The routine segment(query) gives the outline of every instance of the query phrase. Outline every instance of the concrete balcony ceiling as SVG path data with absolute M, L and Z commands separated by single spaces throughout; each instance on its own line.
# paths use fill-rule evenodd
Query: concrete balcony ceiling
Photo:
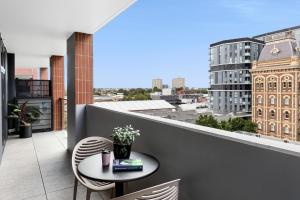
M 0 5 L 1 9 L 0 16 L 0 32 L 9 53 L 15 53 L 16 57 L 16 67 L 28 67 L 49 66 L 49 57 L 52 55 L 65 55 L 66 51 L 66 39 L 74 32 L 80 32 L 93 34 L 130 6 L 136 0 L 91 0 L 87 1 L 77 0 L 28 0 L 24 1 L 14 0 L 0 0 Z

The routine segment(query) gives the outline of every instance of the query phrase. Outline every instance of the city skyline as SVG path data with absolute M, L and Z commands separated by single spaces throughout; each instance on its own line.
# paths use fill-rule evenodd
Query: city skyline
M 300 15 L 295 5 L 300 3 L 296 1 L 289 1 L 284 4 L 278 2 L 260 1 L 245 2 L 236 0 L 232 1 L 219 0 L 214 2 L 202 2 L 191 0 L 189 4 L 179 1 L 139 1 L 128 10 L 114 20 L 108 25 L 94 35 L 94 51 L 97 52 L 94 56 L 94 87 L 129 87 L 133 88 L 142 87 L 151 87 L 151 78 L 159 77 L 170 83 L 173 77 L 181 76 L 186 78 L 188 87 L 208 87 L 208 69 L 209 67 L 207 51 L 210 43 L 226 39 L 248 36 L 252 36 L 292 26 L 298 25 L 298 19 Z M 269 9 L 265 9 L 267 4 Z

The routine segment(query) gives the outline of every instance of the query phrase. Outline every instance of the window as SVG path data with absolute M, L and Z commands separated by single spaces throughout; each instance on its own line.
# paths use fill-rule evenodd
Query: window
M 283 82 L 283 88 L 286 88 L 287 86 L 287 82 Z
M 269 88 L 272 88 L 272 83 L 268 83 Z
M 277 83 L 275 81 L 273 84 L 274 89 L 276 89 L 277 85 Z
M 289 133 L 289 129 L 288 125 L 285 125 L 284 128 L 284 133 L 287 134 Z
M 284 100 L 284 105 L 289 105 L 289 97 L 285 97 Z
M 261 116 L 262 114 L 262 110 L 260 109 L 258 109 L 258 116 Z
M 270 126 L 270 130 L 271 132 L 275 132 L 275 124 L 271 124 Z
M 288 82 L 288 87 L 291 88 L 292 86 L 292 82 Z
M 273 106 L 275 103 L 275 97 L 273 95 L 270 100 L 270 102 Z
M 258 96 L 258 103 L 261 104 L 262 104 L 262 97 L 260 96 Z
M 284 114 L 285 119 L 289 119 L 289 112 L 287 111 L 285 111 Z
M 274 118 L 275 116 L 275 112 L 276 111 L 272 110 L 269 112 L 271 113 L 271 117 Z
M 261 90 L 262 89 L 263 89 L 264 86 L 263 83 L 260 83 Z
M 260 122 L 257 124 L 257 127 L 260 131 L 262 128 L 262 124 Z

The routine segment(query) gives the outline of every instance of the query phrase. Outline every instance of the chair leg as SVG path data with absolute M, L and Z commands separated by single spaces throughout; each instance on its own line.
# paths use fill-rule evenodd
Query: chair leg
M 111 190 L 110 197 L 110 198 L 114 198 L 115 196 L 115 192 L 113 187 Z
M 75 176 L 74 187 L 73 196 L 73 200 L 76 200 L 77 193 L 78 181 L 76 177 Z
M 92 191 L 91 190 L 87 188 L 86 200 L 90 200 L 90 196 Z

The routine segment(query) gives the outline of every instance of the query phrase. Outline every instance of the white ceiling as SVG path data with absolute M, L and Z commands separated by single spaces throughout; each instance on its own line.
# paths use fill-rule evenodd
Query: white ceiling
M 52 55 L 66 55 L 66 40 L 73 32 L 94 33 L 136 1 L 134 0 L 0 0 L 0 32 L 9 53 L 15 53 L 16 61 L 16 67 L 49 67 L 49 57 Z

